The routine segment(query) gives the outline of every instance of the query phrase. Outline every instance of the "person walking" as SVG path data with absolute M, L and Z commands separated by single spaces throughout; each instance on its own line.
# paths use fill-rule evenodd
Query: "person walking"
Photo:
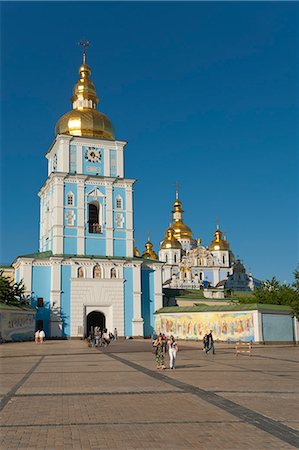
M 212 350 L 212 353 L 215 354 L 215 350 L 214 341 L 212 334 L 212 330 L 210 330 L 210 331 L 207 335 L 207 348 L 206 353 L 207 353 Z
M 207 353 L 208 347 L 208 334 L 207 332 L 204 336 L 203 341 L 203 350 L 206 354 Z
M 168 343 L 168 348 L 170 363 L 170 369 L 175 369 L 176 356 L 178 349 L 178 347 L 173 335 L 171 335 L 169 340 Z
M 118 335 L 117 328 L 114 328 L 114 339 L 117 340 L 118 339 Z
M 45 338 L 45 333 L 43 329 L 39 331 L 39 339 L 40 343 L 44 343 L 43 342 Z
M 161 333 L 156 340 L 153 345 L 154 346 L 156 350 L 155 353 L 156 357 L 157 369 L 165 369 L 164 360 L 164 344 Z
M 39 332 L 41 331 L 37 330 L 34 335 L 35 339 L 35 343 L 38 344 L 39 342 L 39 338 L 40 340 L 39 336 Z

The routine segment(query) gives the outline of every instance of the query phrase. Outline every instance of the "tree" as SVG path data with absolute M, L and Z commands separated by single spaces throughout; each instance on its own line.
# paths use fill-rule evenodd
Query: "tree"
M 295 281 L 291 284 L 280 284 L 280 283 L 275 276 L 271 280 L 267 280 L 260 286 L 255 288 L 251 297 L 246 297 L 238 299 L 242 303 L 257 303 L 268 304 L 283 305 L 290 306 L 293 310 L 297 318 L 299 318 L 299 270 L 297 269 L 294 273 Z
M 22 304 L 29 304 L 28 298 L 24 297 L 25 287 L 22 280 L 19 282 L 15 282 L 9 279 L 3 275 L 3 271 L 0 271 L 0 302 L 8 304 L 13 304 L 17 305 Z

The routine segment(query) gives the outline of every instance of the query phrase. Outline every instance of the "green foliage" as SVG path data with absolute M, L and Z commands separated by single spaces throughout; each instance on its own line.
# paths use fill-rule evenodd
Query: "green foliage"
M 294 273 L 295 278 L 295 282 L 291 284 L 282 284 L 274 277 L 270 280 L 266 280 L 260 287 L 256 287 L 254 291 L 252 296 L 248 297 L 240 298 L 239 301 L 241 303 L 260 303 L 264 304 L 285 305 L 290 306 L 293 310 L 297 318 L 299 318 L 299 272 L 297 269 Z
M 3 271 L 0 271 L 0 302 L 8 304 L 19 305 L 23 305 L 28 304 L 28 299 L 24 297 L 25 287 L 23 281 L 17 282 L 12 281 L 3 275 Z

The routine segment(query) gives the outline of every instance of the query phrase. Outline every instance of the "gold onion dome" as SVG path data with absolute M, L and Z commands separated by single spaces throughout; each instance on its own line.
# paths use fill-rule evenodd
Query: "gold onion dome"
M 62 134 L 77 136 L 96 137 L 104 139 L 114 140 L 115 139 L 113 126 L 108 117 L 96 109 L 99 102 L 94 85 L 91 79 L 90 80 L 91 71 L 90 67 L 86 64 L 86 54 L 83 52 L 83 63 L 79 69 L 79 74 L 80 78 L 74 87 L 71 101 L 73 105 L 73 110 L 65 114 L 60 118 L 55 127 L 55 135 Z
M 224 237 L 223 239 L 223 234 L 220 229 L 218 225 L 217 228 L 215 232 L 214 233 L 214 239 L 210 245 L 209 248 L 209 250 L 213 251 L 224 250 L 229 250 L 229 243 Z
M 170 226 L 166 231 L 164 239 L 161 244 L 160 249 L 182 249 L 181 243 L 174 237 L 174 229 Z
M 182 202 L 178 199 L 178 195 L 177 193 L 177 197 L 174 203 L 172 213 L 173 211 L 173 217 L 174 221 L 172 225 L 172 227 L 174 231 L 174 237 L 177 239 L 192 239 L 192 231 L 187 225 L 183 223 L 182 213 L 184 212 L 182 208 Z
M 145 245 L 145 250 L 142 254 L 142 257 L 146 259 L 151 259 L 158 260 L 158 256 L 157 255 L 153 249 L 153 245 L 150 241 L 150 237 L 149 235 L 148 240 Z
M 139 257 L 140 255 L 140 254 L 136 246 L 134 246 L 133 249 L 133 256 L 135 257 Z

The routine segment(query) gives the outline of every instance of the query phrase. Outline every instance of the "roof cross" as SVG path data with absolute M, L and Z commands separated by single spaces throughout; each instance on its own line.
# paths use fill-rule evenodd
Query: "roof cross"
M 78 42 L 78 45 L 82 47 L 83 49 L 83 64 L 87 63 L 86 62 L 86 51 L 89 46 L 90 46 L 90 42 L 87 40 L 86 39 L 82 39 L 82 40 Z

